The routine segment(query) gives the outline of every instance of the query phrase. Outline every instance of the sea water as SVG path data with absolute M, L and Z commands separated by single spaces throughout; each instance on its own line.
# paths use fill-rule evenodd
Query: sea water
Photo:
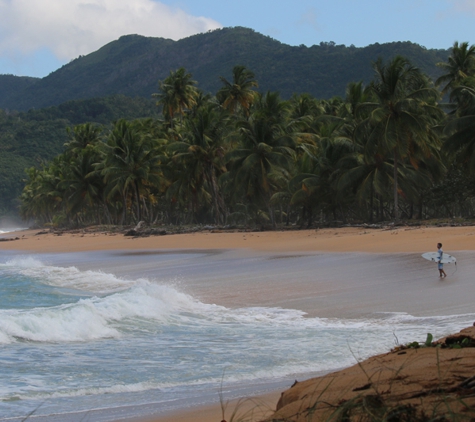
M 16 232 L 20 231 L 25 230 L 25 228 L 15 227 L 7 227 L 9 228 L 4 227 L 2 228 L 0 228 L 0 235 L 8 233 Z
M 425 339 L 428 326 L 437 328 L 440 333 L 455 331 L 472 323 L 474 315 L 416 317 L 403 313 L 386 313 L 363 319 L 348 319 L 309 317 L 301 310 L 275 307 L 227 307 L 205 302 L 184 291 L 180 283 L 169 278 L 119 276 L 111 272 L 54 262 L 51 258 L 10 254 L 0 261 L 0 420 L 23 420 L 26 416 L 48 420 L 116 420 L 218 401 L 219 394 L 228 399 L 244 393 L 253 394 L 305 375 L 345 367 L 376 353 L 385 352 L 395 345 L 395 335 L 400 343 Z M 181 255 L 168 254 L 156 266 L 172 267 L 183 260 Z M 197 263 L 203 260 L 199 254 L 189 254 L 187 259 Z

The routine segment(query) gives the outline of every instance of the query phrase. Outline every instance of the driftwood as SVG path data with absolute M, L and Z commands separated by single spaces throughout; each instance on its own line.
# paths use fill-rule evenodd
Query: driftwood
M 168 234 L 166 230 L 160 229 L 148 229 L 142 230 L 130 229 L 124 233 L 124 236 L 139 237 L 158 236 L 156 235 L 162 236 Z

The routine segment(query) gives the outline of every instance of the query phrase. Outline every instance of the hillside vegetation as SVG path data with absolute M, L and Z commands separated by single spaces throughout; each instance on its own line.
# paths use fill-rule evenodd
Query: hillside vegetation
M 150 116 L 156 116 L 158 112 L 153 100 L 140 98 L 130 98 L 119 95 L 110 97 L 94 99 L 69 101 L 58 106 L 24 112 L 11 112 L 0 110 L 0 215 L 15 208 L 18 204 L 17 199 L 24 185 L 25 169 L 33 166 L 38 167 L 63 151 L 63 144 L 69 140 L 67 129 L 79 124 L 91 122 L 107 126 L 112 122 L 121 118 L 133 119 Z
M 42 79 L 20 78 L 15 81 L 11 75 L 0 75 L 0 108 L 12 110 L 26 110 L 51 106 L 75 99 L 93 98 L 118 94 L 148 98 L 157 90 L 157 82 L 168 76 L 169 71 L 184 67 L 199 81 L 200 89 L 207 93 L 215 93 L 220 87 L 220 75 L 229 78 L 234 65 L 242 65 L 253 70 L 259 83 L 261 92 L 278 91 L 285 100 L 295 93 L 308 93 L 317 98 L 326 99 L 336 95 L 344 96 L 347 83 L 357 81 L 369 82 L 372 78 L 371 63 L 380 57 L 386 60 L 402 54 L 432 78 L 439 76 L 435 63 L 447 60 L 449 50 L 429 50 L 410 42 L 399 42 L 384 44 L 374 44 L 363 48 L 325 43 L 321 43 L 311 46 L 290 46 L 246 28 L 239 27 L 221 29 L 175 41 L 161 38 L 152 38 L 135 35 L 124 36 L 92 53 L 74 60 Z

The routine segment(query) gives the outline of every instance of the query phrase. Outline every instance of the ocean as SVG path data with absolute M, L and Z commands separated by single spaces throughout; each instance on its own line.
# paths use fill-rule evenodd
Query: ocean
M 436 337 L 457 331 L 473 323 L 475 315 L 471 310 L 472 297 L 461 304 L 455 285 L 445 288 L 432 274 L 432 267 L 419 267 L 414 257 L 406 255 L 385 257 L 382 263 L 372 255 L 347 254 L 348 265 L 342 265 L 342 255 L 332 254 L 275 256 L 248 252 L 241 254 L 231 251 L 141 251 L 46 254 L 25 254 L 8 251 L 0 257 L 0 420 L 91 421 L 108 421 L 153 415 L 184 408 L 218 402 L 221 395 L 225 400 L 288 388 L 293 380 L 355 364 L 357 360 L 388 351 L 397 344 L 424 340 L 429 331 Z M 414 304 L 399 297 L 401 286 L 403 282 L 412 300 L 429 301 L 414 312 Z M 393 272 L 402 262 L 406 263 L 404 273 L 411 280 L 401 279 Z M 455 290 L 456 301 L 447 303 L 447 292 Z M 374 292 L 360 298 L 356 293 L 366 290 Z M 366 269 L 365 276 L 356 276 L 358 269 Z M 380 281 L 388 296 L 379 294 Z M 459 271 L 457 280 L 465 279 L 465 273 Z M 448 308 L 440 309 L 438 305 L 442 299 Z M 389 280 L 381 275 L 386 272 L 393 274 Z M 393 280 L 394 290 L 384 286 Z M 348 290 L 352 281 L 355 290 Z M 371 266 L 377 267 L 368 275 Z

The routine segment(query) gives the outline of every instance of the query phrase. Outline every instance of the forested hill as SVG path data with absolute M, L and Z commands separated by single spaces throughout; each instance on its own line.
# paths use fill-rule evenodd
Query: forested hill
M 373 76 L 371 65 L 379 56 L 386 60 L 400 54 L 433 78 L 439 74 L 435 63 L 446 61 L 450 50 L 429 50 L 410 42 L 399 42 L 384 44 L 374 44 L 363 48 L 349 47 L 332 43 L 322 43 L 309 47 L 303 46 L 293 47 L 249 29 L 237 27 L 217 30 L 193 36 L 177 41 L 133 35 L 124 36 L 85 56 L 81 56 L 42 79 L 13 77 L 9 75 L 0 75 L 0 109 L 23 110 L 58 105 L 69 100 L 91 98 L 120 94 L 149 98 L 158 88 L 158 81 L 168 76 L 169 71 L 184 67 L 199 84 L 200 89 L 214 94 L 222 86 L 218 76 L 231 77 L 231 70 L 236 65 L 243 65 L 254 72 L 259 83 L 259 91 L 279 91 L 283 98 L 288 98 L 294 93 L 309 93 L 315 97 L 325 99 L 337 95 L 343 96 L 348 83 L 356 81 L 368 82 Z
M 9 103 L 9 98 L 13 98 L 26 92 L 37 82 L 42 80 L 38 78 L 26 77 L 20 77 L 12 75 L 0 75 L 0 102 L 2 105 L 0 108 L 9 109 L 13 103 Z
M 7 112 L 0 109 L 0 216 L 16 207 L 16 199 L 20 194 L 24 184 L 25 169 L 34 166 L 39 167 L 62 151 L 64 143 L 69 139 L 67 129 L 82 123 L 92 122 L 106 126 L 119 118 L 134 119 L 145 117 L 158 117 L 158 110 L 153 99 L 133 98 L 118 95 L 94 99 L 69 101 L 60 105 L 26 112 Z

